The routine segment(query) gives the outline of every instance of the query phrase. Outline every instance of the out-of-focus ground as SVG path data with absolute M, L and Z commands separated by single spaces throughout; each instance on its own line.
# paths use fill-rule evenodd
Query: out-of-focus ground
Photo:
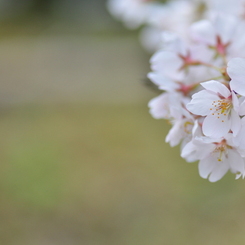
M 110 24 L 108 29 L 93 24 L 92 32 L 87 25 L 81 24 L 84 28 L 57 21 L 47 24 L 45 18 L 30 21 L 25 24 L 4 22 L 0 28 L 0 66 L 1 72 L 0 95 L 0 224 L 0 244 L 7 245 L 168 245 L 177 244 L 210 245 L 223 244 L 245 244 L 245 234 L 244 211 L 245 201 L 243 180 L 234 180 L 233 175 L 229 174 L 219 182 L 212 184 L 198 176 L 197 163 L 187 163 L 179 157 L 179 149 L 170 147 L 163 141 L 170 127 L 163 120 L 154 120 L 148 113 L 147 102 L 157 94 L 146 87 L 143 82 L 149 69 L 148 56 L 140 47 L 137 40 L 137 35 L 123 30 L 120 24 Z
M 11 37 L 6 38 L 0 42 L 0 66 L 2 79 L 0 93 L 0 103 L 3 105 L 34 103 L 69 103 L 116 104 L 125 103 L 129 104 L 142 102 L 144 98 L 150 97 L 149 92 L 144 85 L 148 68 L 148 64 L 147 60 L 139 46 L 136 36 L 107 37 L 103 35 L 94 36 L 90 35 L 84 35 L 64 34 L 56 35 L 49 33 L 37 36 Z

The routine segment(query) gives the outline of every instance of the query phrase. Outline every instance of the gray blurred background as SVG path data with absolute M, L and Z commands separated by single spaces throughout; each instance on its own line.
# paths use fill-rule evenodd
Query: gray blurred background
M 228 174 L 219 182 L 212 184 L 198 176 L 197 163 L 187 163 L 179 157 L 179 149 L 170 147 L 163 142 L 170 126 L 162 120 L 154 120 L 148 113 L 147 102 L 158 94 L 144 85 L 146 74 L 150 70 L 148 62 L 149 57 L 138 44 L 138 32 L 127 31 L 122 24 L 112 19 L 105 7 L 105 0 L 0 0 L 0 68 L 1 72 L 0 95 L 0 160 L 0 244 L 7 245 L 163 245 L 186 244 L 190 245 L 245 244 L 244 203 L 244 180 L 235 181 L 233 175 Z

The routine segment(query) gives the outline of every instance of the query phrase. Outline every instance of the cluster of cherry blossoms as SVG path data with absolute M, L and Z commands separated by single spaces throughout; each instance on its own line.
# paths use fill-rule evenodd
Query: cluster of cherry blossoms
M 152 70 L 148 75 L 149 79 L 163 92 L 158 97 L 154 98 L 149 102 L 150 112 L 154 118 L 167 120 L 173 125 L 165 140 L 172 146 L 181 145 L 181 156 L 189 162 L 199 161 L 198 167 L 200 176 L 212 182 L 218 181 L 229 171 L 235 174 L 237 178 L 245 176 L 245 0 L 175 0 L 162 2 L 149 0 L 108 0 L 108 7 L 111 13 L 129 27 L 134 28 L 144 25 L 141 35 L 142 42 L 147 49 L 155 52 L 150 61 Z

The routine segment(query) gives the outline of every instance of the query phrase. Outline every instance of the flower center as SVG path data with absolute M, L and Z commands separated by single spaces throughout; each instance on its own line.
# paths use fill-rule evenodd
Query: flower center
M 218 161 L 222 161 L 223 154 L 226 152 L 226 148 L 223 144 L 222 146 L 217 147 L 214 152 L 218 152 L 219 154 L 217 159 Z
M 214 153 L 218 153 L 218 155 L 217 159 L 219 162 L 223 160 L 223 156 L 226 156 L 224 157 L 228 158 L 227 149 L 232 149 L 232 147 L 228 145 L 227 144 L 225 139 L 220 142 L 218 143 L 215 143 L 216 147 L 214 151 L 212 152 Z
M 194 125 L 193 122 L 187 121 L 184 123 L 184 130 L 187 134 L 191 134 L 193 126 Z
M 229 114 L 232 108 L 232 101 L 229 99 L 221 99 L 212 102 L 212 108 L 211 106 L 210 111 L 212 111 L 212 115 L 217 116 L 218 119 L 224 119 L 224 116 L 230 115 Z M 223 120 L 222 121 L 223 123 Z

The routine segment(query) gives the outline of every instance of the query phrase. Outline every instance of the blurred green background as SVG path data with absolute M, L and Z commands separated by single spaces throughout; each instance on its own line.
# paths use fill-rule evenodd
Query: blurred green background
M 200 178 L 198 174 L 196 163 L 187 163 L 179 157 L 179 147 L 172 148 L 163 141 L 170 127 L 163 120 L 155 120 L 148 114 L 147 102 L 158 94 L 143 85 L 146 75 L 150 68 L 148 63 L 149 57 L 139 46 L 137 32 L 127 31 L 122 24 L 112 19 L 105 9 L 105 1 L 93 0 L 20 0 L 0 0 L 0 67 L 1 71 L 0 96 L 0 160 L 0 245 L 160 245 L 191 244 L 196 245 L 245 244 L 245 226 L 244 221 L 245 191 L 243 179 L 235 181 L 233 175 L 228 174 L 220 181 L 214 184 Z

